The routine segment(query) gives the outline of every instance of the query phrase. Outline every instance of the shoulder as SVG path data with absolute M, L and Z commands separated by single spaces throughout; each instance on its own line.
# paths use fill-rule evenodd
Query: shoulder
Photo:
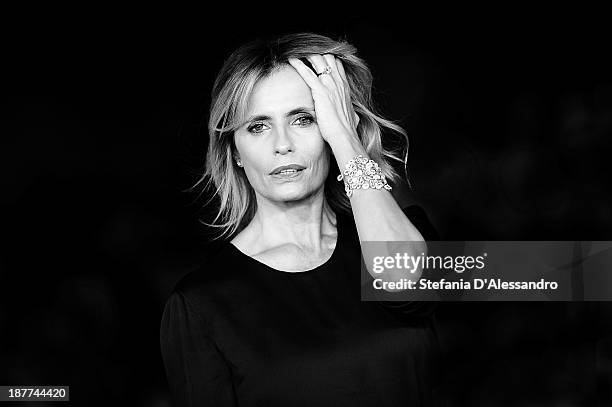
M 223 290 L 223 286 L 229 286 L 234 282 L 240 280 L 239 276 L 244 270 L 244 266 L 240 264 L 239 259 L 232 250 L 231 246 L 227 241 L 208 249 L 198 265 L 180 278 L 175 284 L 172 292 L 179 292 L 188 299 L 200 297 L 204 295 L 213 296 L 218 292 Z
M 170 293 L 169 298 L 177 297 L 200 318 L 212 323 L 221 319 L 226 315 L 241 311 L 261 295 L 262 275 L 256 267 L 257 263 L 249 260 L 248 256 L 240 255 L 239 250 L 228 242 L 224 242 L 210 252 L 206 253 L 199 265 L 179 279 Z

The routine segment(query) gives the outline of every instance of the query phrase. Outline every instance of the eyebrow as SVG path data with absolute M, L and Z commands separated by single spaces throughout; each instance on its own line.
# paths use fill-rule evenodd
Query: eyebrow
M 302 113 L 310 113 L 310 114 L 314 113 L 314 108 L 304 107 L 298 107 L 294 109 L 293 109 L 285 114 L 285 117 L 290 117 L 297 114 Z M 272 118 L 271 116 L 265 115 L 256 115 L 249 117 L 243 124 L 243 125 L 249 123 L 249 122 L 258 121 L 271 120 Z

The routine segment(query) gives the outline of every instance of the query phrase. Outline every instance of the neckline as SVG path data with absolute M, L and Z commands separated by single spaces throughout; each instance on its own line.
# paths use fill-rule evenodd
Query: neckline
M 342 225 L 341 216 L 337 213 L 336 221 L 337 235 L 336 243 L 330 257 L 323 263 L 311 269 L 300 271 L 288 271 L 276 269 L 258 260 L 243 252 L 236 246 L 229 241 L 227 243 L 230 248 L 244 258 L 257 264 L 261 267 L 273 272 L 288 275 L 306 275 L 311 274 L 326 268 L 326 267 L 334 262 L 339 253 L 339 247 L 341 243 L 342 230 L 341 223 Z

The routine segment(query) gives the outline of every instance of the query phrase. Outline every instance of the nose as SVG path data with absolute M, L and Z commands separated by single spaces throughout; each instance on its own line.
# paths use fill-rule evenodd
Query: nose
M 289 130 L 281 126 L 276 132 L 274 143 L 274 150 L 275 154 L 286 154 L 294 151 L 294 147 L 293 142 L 291 138 Z

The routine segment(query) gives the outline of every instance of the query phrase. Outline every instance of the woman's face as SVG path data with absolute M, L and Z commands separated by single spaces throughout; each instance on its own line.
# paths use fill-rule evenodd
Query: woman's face
M 247 178 L 257 194 L 272 201 L 293 201 L 306 198 L 322 189 L 329 171 L 331 149 L 322 137 L 316 123 L 314 105 L 310 89 L 297 72 L 291 66 L 287 65 L 259 81 L 254 88 L 248 102 L 246 120 L 235 133 L 235 144 Z M 278 173 L 273 172 L 280 166 L 296 165 L 302 169 L 296 172 Z

